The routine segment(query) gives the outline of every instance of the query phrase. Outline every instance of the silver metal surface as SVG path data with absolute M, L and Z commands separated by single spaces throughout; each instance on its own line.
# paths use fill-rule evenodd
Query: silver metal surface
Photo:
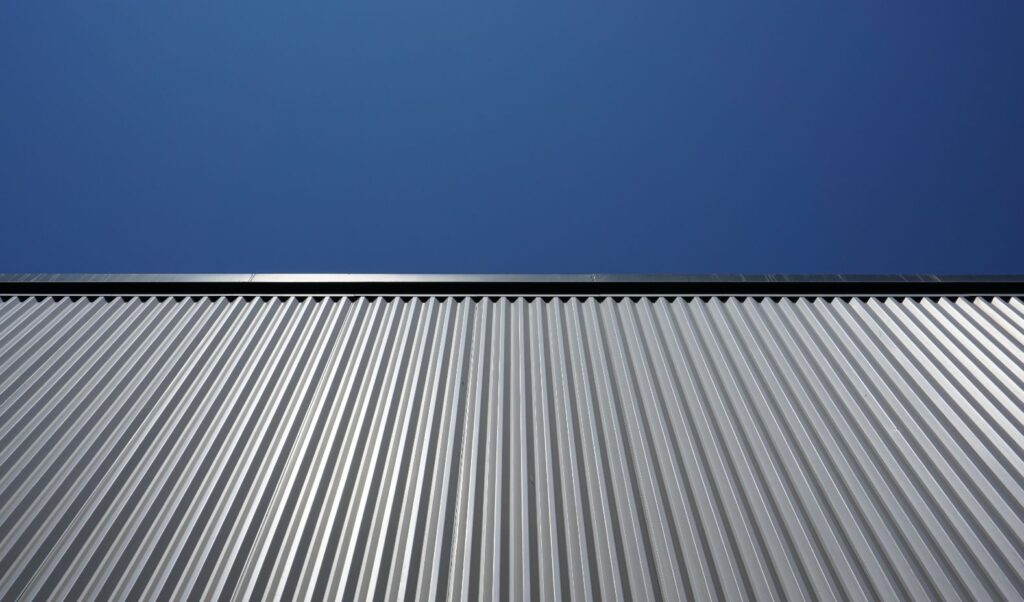
M 433 297 L 537 297 L 550 298 L 599 297 L 697 297 L 706 298 L 739 296 L 780 298 L 817 297 L 869 298 L 874 297 L 1018 297 L 1024 294 L 1024 275 L 963 276 L 910 275 L 710 274 L 699 275 L 637 274 L 336 274 L 51 274 L 0 274 L 0 298 L 10 296 L 153 296 L 230 296 L 295 296 L 337 297 L 344 296 Z
M 1023 282 L 1024 275 L 851 274 L 620 274 L 594 273 L 562 274 L 386 274 L 364 273 L 314 273 L 310 274 L 288 273 L 183 274 L 179 273 L 0 273 L 0 282 L 77 283 L 229 283 L 233 284 L 258 283 L 422 283 L 453 284 L 510 283 L 528 284 L 561 283 L 716 283 L 804 283 L 827 282 L 868 283 L 968 283 Z
M 8 298 L 0 302 L 0 599 L 302 598 L 307 599 L 694 599 L 705 600 L 1020 599 L 1024 592 L 1024 305 L 1019 299 L 607 299 L 295 298 Z

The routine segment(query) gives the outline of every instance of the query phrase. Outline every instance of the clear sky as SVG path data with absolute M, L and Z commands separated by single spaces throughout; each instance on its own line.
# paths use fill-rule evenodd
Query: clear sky
M 1024 266 L 1024 5 L 1020 0 L 896 2 L 748 1 L 554 2 L 487 0 L 430 2 L 282 0 L 104 0 L 97 2 L 0 2 L 0 271 L 189 272 L 833 272 L 1022 273 Z

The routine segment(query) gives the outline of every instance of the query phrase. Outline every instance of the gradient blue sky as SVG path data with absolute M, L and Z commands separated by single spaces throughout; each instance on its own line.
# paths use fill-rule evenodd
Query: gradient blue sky
M 760 1 L 668 2 L 474 2 L 105 0 L 100 2 L 5 2 L 0 5 L 0 271 L 607 272 L 845 272 L 1024 273 L 1024 2 L 986 2 Z

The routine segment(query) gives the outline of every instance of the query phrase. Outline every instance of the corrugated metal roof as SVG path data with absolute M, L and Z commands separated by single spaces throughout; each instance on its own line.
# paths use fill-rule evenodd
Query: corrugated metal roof
M 610 598 L 671 599 L 1021 599 L 1024 589 L 1024 306 L 1018 298 L 869 299 L 488 299 L 343 297 L 337 298 L 97 298 L 37 297 L 0 300 L 0 598 L 292 597 L 505 599 Z

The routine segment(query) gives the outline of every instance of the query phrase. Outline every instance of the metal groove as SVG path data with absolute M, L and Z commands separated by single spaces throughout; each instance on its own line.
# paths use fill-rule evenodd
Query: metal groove
M 1024 305 L 1018 297 L 672 297 L 593 297 L 311 296 L 43 296 L 0 299 L 0 599 L 322 598 L 355 599 L 693 599 L 704 600 L 1019 599 L 1024 596 Z

